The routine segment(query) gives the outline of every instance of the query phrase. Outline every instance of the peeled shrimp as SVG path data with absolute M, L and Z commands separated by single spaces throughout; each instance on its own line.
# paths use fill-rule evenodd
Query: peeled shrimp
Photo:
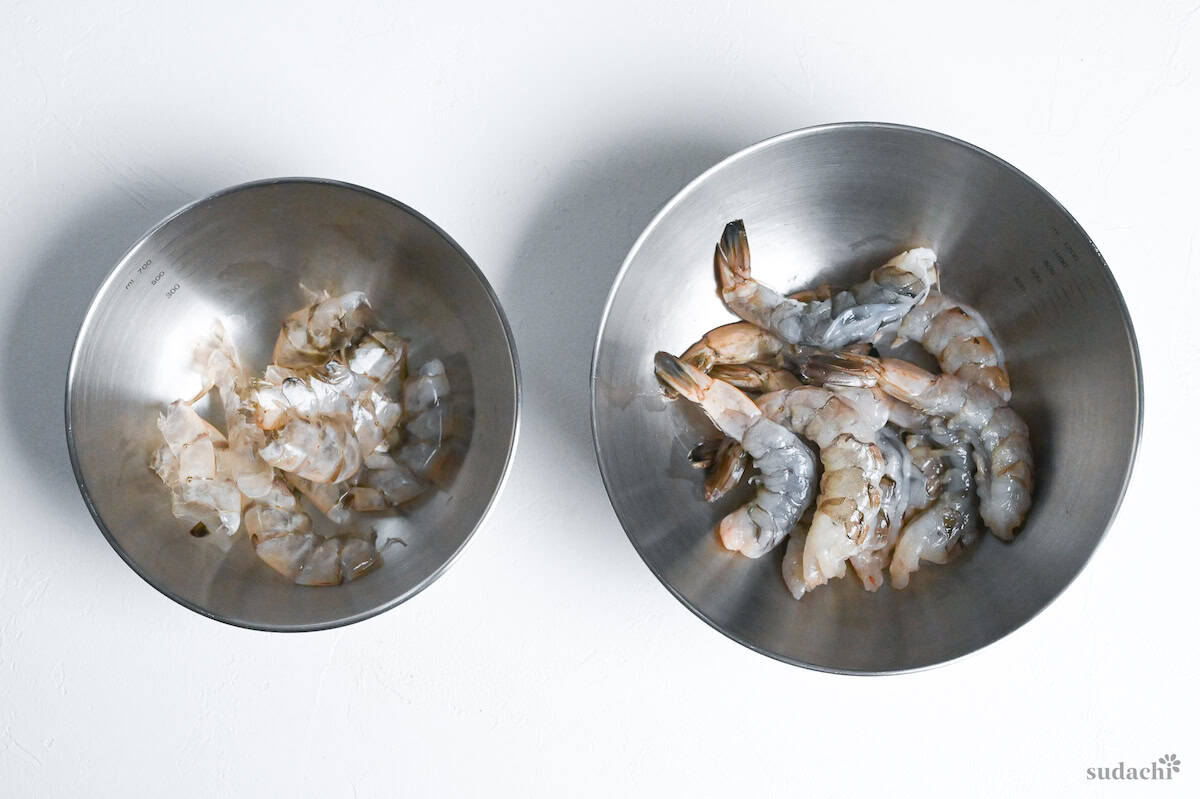
M 947 465 L 940 479 L 939 494 L 936 501 L 905 524 L 895 549 L 889 571 L 893 588 L 902 589 L 908 585 L 910 573 L 918 569 L 921 560 L 944 564 L 974 541 L 978 533 L 978 517 L 973 503 L 974 483 L 971 470 L 970 446 L 963 440 L 944 431 L 934 435 L 943 446 L 941 452 Z
M 754 498 L 724 518 L 718 526 L 718 533 L 725 547 L 751 557 L 759 557 L 772 549 L 788 534 L 812 499 L 816 480 L 816 462 L 808 448 L 794 433 L 765 417 L 752 400 L 733 386 L 711 377 L 665 352 L 655 355 L 655 372 L 664 383 L 700 406 L 722 432 L 739 441 L 752 458 L 759 471 L 759 486 Z
M 835 348 L 871 339 L 883 327 L 899 320 L 915 305 L 924 300 L 936 277 L 936 255 L 931 249 L 919 248 L 900 254 L 872 272 L 868 279 L 846 291 L 839 291 L 825 300 L 816 295 L 806 301 L 789 298 L 757 281 L 751 276 L 749 247 L 743 221 L 735 220 L 727 225 L 715 251 L 714 262 L 722 298 L 729 309 L 743 319 L 760 327 L 786 343 Z
M 995 392 L 984 386 L 950 374 L 934 375 L 908 362 L 889 358 L 844 354 L 811 354 L 801 371 L 823 382 L 862 386 L 878 386 L 891 395 L 928 414 L 944 418 L 949 430 L 963 434 L 975 447 L 980 514 L 991 532 L 1002 540 L 1011 540 L 1015 529 L 1021 524 L 1030 506 L 1033 483 L 1032 454 L 1027 425 Z
M 900 323 L 897 333 L 896 345 L 908 339 L 916 341 L 935 357 L 944 373 L 953 374 L 991 389 L 1007 403 L 1011 397 L 1010 381 L 1004 363 L 1003 353 L 986 322 L 975 309 L 951 299 L 936 290 L 931 290 L 924 301 L 912 308 Z

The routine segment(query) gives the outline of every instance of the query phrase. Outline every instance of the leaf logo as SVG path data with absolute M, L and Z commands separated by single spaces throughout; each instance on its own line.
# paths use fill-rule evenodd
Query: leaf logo
M 1158 762 L 1175 773 L 1180 771 L 1180 761 L 1175 754 L 1167 754 L 1158 758 Z

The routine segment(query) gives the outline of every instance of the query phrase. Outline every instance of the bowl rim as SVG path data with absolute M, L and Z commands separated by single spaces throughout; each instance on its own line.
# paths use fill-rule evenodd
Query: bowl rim
M 980 147 L 944 133 L 910 125 L 873 121 L 848 121 L 814 125 L 774 135 L 734 152 L 699 174 L 662 205 L 635 241 L 615 276 L 602 312 L 593 350 L 589 380 L 592 437 L 599 471 L 612 508 L 635 551 L 658 580 L 680 603 L 712 628 L 746 648 L 782 662 L 825 673 L 860 676 L 875 676 L 918 672 L 960 661 L 990 647 L 1023 627 L 1047 609 L 1079 578 L 1113 525 L 1125 498 L 1142 438 L 1144 414 L 1144 389 L 1141 359 L 1133 323 L 1123 296 L 1110 268 L 1089 234 L 1057 198 L 1031 177 L 1007 161 Z M 796 139 L 838 131 L 880 129 L 934 138 L 988 159 L 1029 184 L 1051 202 L 1078 231 L 1099 261 L 1104 275 L 1116 296 L 1136 379 L 1136 417 L 1132 445 L 1112 511 L 1079 569 L 1036 611 L 1015 626 L 985 644 L 946 658 L 903 668 L 889 669 L 851 669 L 807 662 L 756 644 L 724 628 L 685 598 L 651 562 L 633 534 L 633 526 L 619 507 L 605 466 L 597 424 L 597 369 L 604 335 L 615 298 L 629 268 L 650 236 L 673 209 L 716 173 L 755 153 Z
M 89 513 L 111 547 L 134 572 L 158 592 L 197 614 L 235 627 L 266 632 L 309 632 L 338 628 L 371 618 L 394 608 L 425 590 L 454 563 L 490 514 L 511 473 L 520 429 L 521 373 L 513 332 L 495 291 L 475 261 L 445 230 L 414 208 L 385 194 L 353 183 L 327 178 L 290 176 L 253 180 L 226 187 L 188 203 L 167 215 L 141 235 L 118 259 L 96 289 L 76 333 L 67 369 L 64 399 L 66 436 L 70 461 L 76 482 Z M 457 252 L 482 287 L 502 328 L 513 376 L 512 386 L 513 406 L 511 429 L 505 458 L 499 477 L 479 517 L 450 556 L 415 585 L 397 596 L 366 610 L 327 621 L 301 624 L 269 624 L 222 615 L 177 594 L 151 577 L 121 546 L 96 508 L 82 471 L 75 438 L 71 401 L 83 338 L 87 335 L 100 302 L 116 279 L 118 270 L 138 248 L 175 220 L 200 206 L 243 191 L 284 184 L 304 184 L 325 186 L 361 194 L 396 207 L 429 228 Z

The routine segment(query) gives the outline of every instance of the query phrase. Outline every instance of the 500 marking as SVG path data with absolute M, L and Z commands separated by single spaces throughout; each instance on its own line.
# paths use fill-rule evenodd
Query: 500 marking
M 168 299 L 172 297 L 177 293 L 181 286 L 179 283 L 176 283 L 166 291 L 165 295 Z

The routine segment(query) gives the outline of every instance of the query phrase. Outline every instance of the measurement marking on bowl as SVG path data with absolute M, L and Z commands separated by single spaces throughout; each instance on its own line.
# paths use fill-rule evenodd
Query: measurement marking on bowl
M 1073 245 L 1065 239 L 1057 228 L 1051 227 L 1052 232 L 1059 239 L 1036 265 L 1030 265 L 1021 273 L 1014 272 L 1011 276 L 1011 283 L 1023 296 L 1032 293 L 1039 297 L 1029 305 L 1036 315 L 1042 316 L 1044 311 L 1053 317 L 1064 308 L 1072 308 L 1080 299 L 1085 303 L 1100 296 L 1103 292 L 1095 280 L 1078 276 L 1074 269 L 1081 263 L 1081 257 Z
M 133 277 L 130 278 L 124 286 L 125 290 L 128 290 L 134 286 L 138 277 L 150 269 L 153 263 L 152 259 L 148 259 L 138 267 Z
M 153 265 L 153 259 L 148 259 L 136 268 L 135 275 L 128 280 L 124 286 L 124 290 L 128 291 L 136 285 L 138 277 L 149 271 Z M 159 269 L 149 281 L 150 286 L 156 286 L 162 282 L 167 275 L 167 270 Z M 181 288 L 181 283 L 175 282 L 165 290 L 164 296 L 169 299 L 175 296 Z

